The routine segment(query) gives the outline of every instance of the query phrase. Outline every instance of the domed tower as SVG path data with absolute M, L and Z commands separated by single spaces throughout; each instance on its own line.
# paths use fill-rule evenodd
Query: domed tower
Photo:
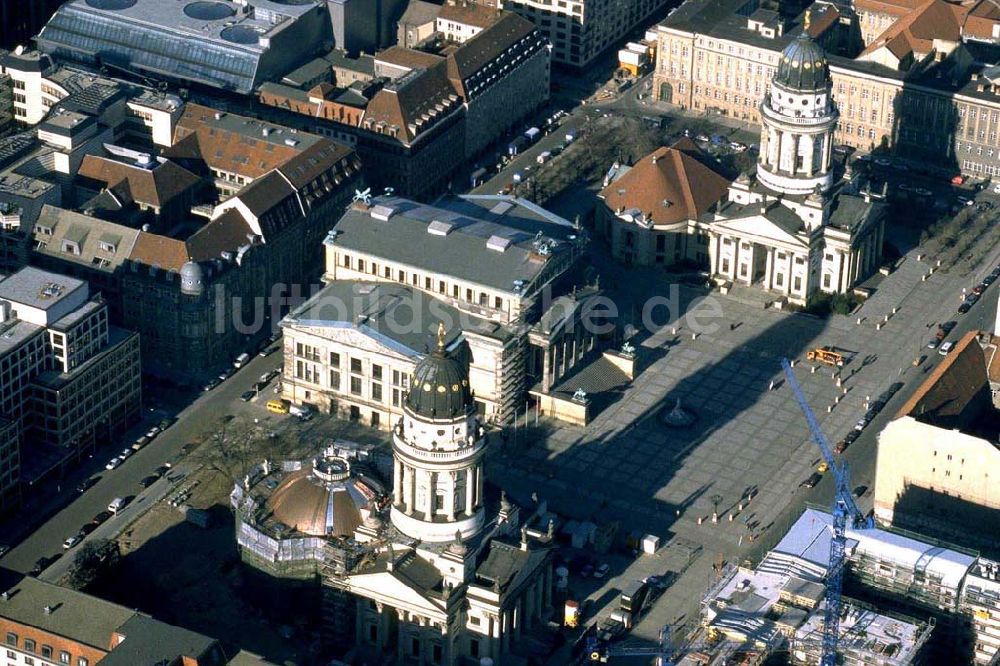
M 831 163 L 834 134 L 839 114 L 832 100 L 832 85 L 825 52 L 809 35 L 809 16 L 807 12 L 802 32 L 781 54 L 777 71 L 760 106 L 762 129 L 760 154 L 757 171 L 758 180 L 770 189 L 781 193 L 802 195 L 829 190 L 833 183 Z
M 182 265 L 180 272 L 180 278 L 181 292 L 188 295 L 201 296 L 204 292 L 204 275 L 201 267 L 197 262 L 189 261 Z
M 394 485 L 391 519 L 395 527 L 408 536 L 427 542 L 451 542 L 458 532 L 464 540 L 477 533 L 484 524 L 482 463 L 485 450 L 485 434 L 478 421 L 465 365 L 446 351 L 444 326 L 439 324 L 437 348 L 418 363 L 411 378 L 409 391 L 404 400 L 403 415 L 393 431 Z

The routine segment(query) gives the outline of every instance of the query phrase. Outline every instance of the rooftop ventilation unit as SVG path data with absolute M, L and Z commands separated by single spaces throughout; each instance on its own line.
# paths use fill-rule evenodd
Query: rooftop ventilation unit
M 455 222 L 434 220 L 427 226 L 427 233 L 432 235 L 441 236 L 447 236 L 457 226 Z
M 511 238 L 494 234 L 487 241 L 487 247 L 488 249 L 500 252 L 505 252 L 512 242 Z
M 395 208 L 381 204 L 372 207 L 370 213 L 370 218 L 381 221 L 388 221 L 396 212 Z
M 490 210 L 490 212 L 496 215 L 501 216 L 505 214 L 514 208 L 514 204 L 510 201 L 502 200 L 495 204 Z

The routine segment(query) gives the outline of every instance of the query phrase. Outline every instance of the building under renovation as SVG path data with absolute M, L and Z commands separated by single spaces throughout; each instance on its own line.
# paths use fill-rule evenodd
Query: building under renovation
M 992 664 L 1000 645 L 1000 564 L 969 551 L 894 530 L 848 528 L 846 532 L 845 592 L 853 598 L 845 600 L 838 651 L 845 663 L 902 666 L 915 663 L 944 663 L 941 658 L 955 659 L 946 663 Z M 702 623 L 710 637 L 753 644 L 764 653 L 787 649 L 794 663 L 817 663 L 821 648 L 823 599 L 832 538 L 832 516 L 824 511 L 808 508 L 755 569 L 731 569 L 711 587 L 702 604 Z
M 365 455 L 349 456 L 332 448 L 311 462 L 261 463 L 233 490 L 231 500 L 237 515 L 237 540 L 244 562 L 272 576 L 316 583 L 322 590 L 322 617 L 330 642 L 348 651 L 347 659 L 418 664 L 459 664 L 488 657 L 496 663 L 522 663 L 524 638 L 543 632 L 552 605 L 552 530 L 539 519 L 547 511 L 543 501 L 521 508 L 486 486 L 483 464 L 488 442 L 473 402 L 467 366 L 448 351 L 443 326 L 435 349 L 415 366 L 405 395 L 402 415 L 394 425 L 391 466 L 383 486 L 373 465 L 366 465 Z

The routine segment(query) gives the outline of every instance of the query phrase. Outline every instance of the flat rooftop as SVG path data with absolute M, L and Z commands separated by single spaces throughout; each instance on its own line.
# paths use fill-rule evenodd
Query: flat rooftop
M 23 344 L 27 340 L 45 330 L 42 326 L 18 320 L 0 323 L 0 356 L 1 356 Z
M 109 326 L 108 342 L 104 347 L 81 364 L 64 373 L 56 370 L 46 370 L 33 379 L 32 384 L 52 390 L 60 390 L 73 381 L 85 375 L 96 365 L 107 359 L 120 345 L 124 344 L 129 340 L 138 336 L 137 333 L 113 326 Z
M 508 293 L 517 293 L 520 288 L 529 289 L 531 284 L 540 277 L 549 278 L 545 269 L 549 260 L 581 249 L 586 238 L 567 221 L 527 201 L 507 196 L 460 196 L 442 198 L 432 206 L 399 197 L 374 197 L 369 208 L 358 204 L 350 208 L 337 224 L 327 243 L 427 271 L 448 276 Z
M 900 567 L 913 568 L 919 563 L 928 575 L 940 577 L 940 586 L 958 589 L 965 575 L 976 561 L 975 557 L 958 551 L 934 545 L 892 532 L 876 528 L 858 530 L 849 528 L 846 532 L 847 544 L 846 552 L 849 560 L 861 556 L 894 563 Z M 779 558 L 798 558 L 825 572 L 828 565 L 830 546 L 832 539 L 832 518 L 829 513 L 808 507 L 764 560 L 773 562 Z
M 15 304 L 20 304 L 47 311 L 80 288 L 87 288 L 86 282 L 67 276 L 31 267 L 26 267 L 0 281 L 0 299 L 10 301 Z

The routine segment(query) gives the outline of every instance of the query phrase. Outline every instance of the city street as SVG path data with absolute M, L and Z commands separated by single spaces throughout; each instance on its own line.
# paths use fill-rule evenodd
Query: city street
M 81 473 L 88 472 L 101 478 L 97 483 L 38 527 L 0 560 L 1 566 L 27 573 L 41 557 L 61 556 L 56 562 L 43 572 L 42 579 L 56 580 L 69 569 L 74 555 L 87 540 L 114 537 L 147 508 L 166 495 L 193 472 L 193 465 L 181 455 L 182 447 L 211 433 L 224 414 L 252 413 L 266 423 L 283 417 L 268 414 L 261 406 L 242 403 L 238 397 L 253 386 L 262 374 L 277 367 L 281 362 L 281 353 L 275 353 L 263 358 L 255 355 L 248 364 L 213 390 L 197 396 L 191 404 L 176 415 L 177 421 L 145 447 L 132 455 L 119 467 L 110 471 L 104 469 L 105 463 L 160 420 L 159 415 L 142 423 L 117 443 L 100 451 Z M 98 513 L 105 510 L 115 497 L 132 498 L 126 508 L 89 535 L 85 541 L 67 552 L 62 549 L 62 541 L 75 534 Z M 168 462 L 174 463 L 168 473 L 144 491 L 139 482 Z M 15 519 L 0 527 L 0 542 L 13 544 L 13 539 L 21 531 Z M 76 494 L 77 480 L 63 484 L 61 492 Z

